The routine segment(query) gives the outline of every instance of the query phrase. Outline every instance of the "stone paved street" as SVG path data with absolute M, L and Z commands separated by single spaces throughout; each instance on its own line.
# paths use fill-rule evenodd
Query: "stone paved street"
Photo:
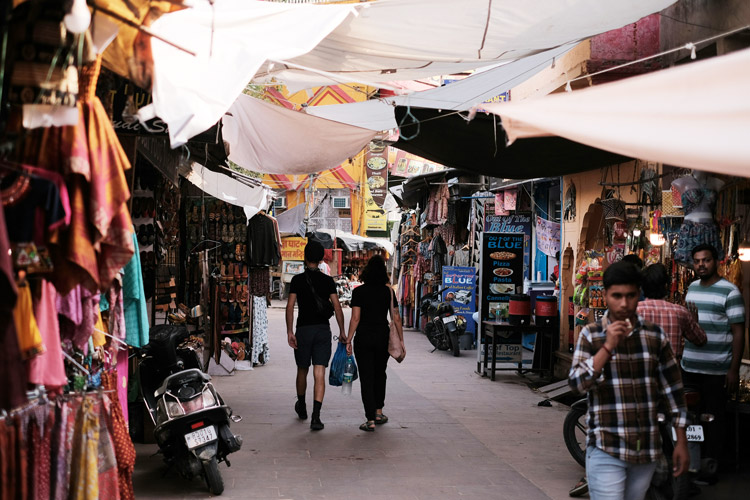
M 551 408 L 536 405 L 544 398 L 527 387 L 527 380 L 510 372 L 499 372 L 495 383 L 476 374 L 476 351 L 463 351 L 459 359 L 441 351 L 431 352 L 431 346 L 419 331 L 406 330 L 407 357 L 402 365 L 390 361 L 385 413 L 391 420 L 371 434 L 357 429 L 364 419 L 357 381 L 351 397 L 343 396 L 339 388 L 328 387 L 321 417 L 327 428 L 316 433 L 309 431 L 309 420 L 300 422 L 294 412 L 294 365 L 292 351 L 286 344 L 282 302 L 275 301 L 269 312 L 270 364 L 229 377 L 214 377 L 215 385 L 236 413 L 244 418 L 232 428 L 244 437 L 243 449 L 230 456 L 232 468 L 220 465 L 226 488 L 222 498 L 309 499 L 434 499 L 466 497 L 480 499 L 566 499 L 568 490 L 582 474 L 582 469 L 570 458 L 563 441 L 561 429 L 568 407 L 553 402 Z M 166 474 L 155 445 L 139 444 L 134 482 L 138 498 L 207 498 L 209 494 L 202 480 L 185 481 L 173 470 Z M 716 487 L 708 487 L 700 498 L 712 498 L 731 483 L 726 482 Z M 308 411 L 311 407 L 311 391 L 308 387 Z M 348 326 L 349 309 L 344 309 Z

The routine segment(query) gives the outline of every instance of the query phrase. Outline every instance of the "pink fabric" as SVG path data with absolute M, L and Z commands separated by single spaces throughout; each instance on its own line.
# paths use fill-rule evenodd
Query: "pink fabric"
M 79 284 L 66 295 L 58 295 L 56 303 L 58 312 L 61 317 L 60 326 L 61 337 L 71 339 L 76 347 L 85 351 L 87 347 L 88 339 L 92 334 L 99 315 L 99 293 L 94 294 Z
M 60 328 L 58 320 L 56 303 L 57 293 L 52 283 L 45 280 L 41 280 L 40 292 L 39 296 L 34 295 L 34 313 L 46 351 L 30 360 L 29 367 L 29 382 L 50 387 L 61 387 L 67 384 L 67 379 L 64 366 L 60 338 Z

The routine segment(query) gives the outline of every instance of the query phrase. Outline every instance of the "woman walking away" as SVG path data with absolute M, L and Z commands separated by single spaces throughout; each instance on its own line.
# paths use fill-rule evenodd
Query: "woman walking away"
M 401 319 L 397 311 L 397 303 L 394 292 L 390 287 L 384 259 L 377 255 L 369 260 L 360 277 L 364 284 L 353 290 L 351 302 L 352 313 L 349 328 L 347 351 L 351 354 L 352 350 L 351 340 L 354 339 L 353 349 L 358 367 L 362 399 L 367 421 L 360 426 L 361 431 L 374 432 L 376 424 L 385 424 L 389 418 L 381 412 L 384 406 L 386 390 L 386 369 L 389 356 L 388 350 L 389 334 L 388 314 L 392 307 L 393 321 L 401 328 Z

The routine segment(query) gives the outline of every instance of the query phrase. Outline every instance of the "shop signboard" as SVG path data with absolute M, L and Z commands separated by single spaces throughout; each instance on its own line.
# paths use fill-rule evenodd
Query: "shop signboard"
M 484 233 L 481 258 L 481 274 L 482 320 L 491 320 L 507 318 L 509 296 L 523 291 L 523 261 L 524 233 Z
M 465 318 L 467 327 L 466 331 L 469 333 L 476 333 L 476 325 L 471 315 L 476 311 L 476 269 L 471 267 L 445 266 L 442 268 L 443 288 L 443 301 L 450 302 L 453 307 L 455 312 Z
M 386 148 L 381 148 L 372 150 L 366 154 L 366 163 L 365 161 L 367 182 L 373 200 L 377 206 L 382 208 L 387 193 L 389 165 L 388 164 L 388 152 Z
M 304 261 L 284 261 L 282 269 L 282 283 L 290 283 L 293 277 L 298 274 L 304 272 Z
M 530 272 L 531 252 L 531 228 L 532 214 L 529 212 L 517 212 L 513 214 L 503 215 L 495 215 L 495 201 L 494 200 L 485 202 L 484 225 L 484 231 L 491 233 L 517 233 L 525 235 L 523 250 L 523 264 L 522 275 L 519 280 L 523 281 L 523 277 L 528 277 Z
M 282 244 L 281 255 L 282 261 L 304 261 L 304 248 L 307 243 L 307 238 L 299 237 L 286 237 L 281 239 Z
M 410 177 L 446 169 L 443 165 L 437 164 L 425 159 L 398 149 L 390 147 L 390 151 L 389 156 L 392 175 L 402 177 Z

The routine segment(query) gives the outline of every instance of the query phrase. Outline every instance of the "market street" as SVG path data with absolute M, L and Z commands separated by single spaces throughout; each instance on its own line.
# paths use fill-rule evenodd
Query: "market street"
M 238 372 L 232 377 L 214 377 L 215 387 L 243 420 L 232 427 L 245 440 L 242 449 L 230 457 L 233 467 L 219 466 L 227 487 L 222 498 L 333 498 L 350 499 L 371 496 L 396 499 L 449 498 L 565 499 L 582 471 L 566 451 L 561 430 L 567 407 L 554 403 L 552 407 L 536 406 L 543 398 L 529 389 L 523 378 L 509 372 L 498 374 L 495 383 L 476 374 L 476 351 L 463 351 L 460 358 L 433 349 L 420 331 L 406 330 L 407 358 L 401 366 L 391 360 L 385 411 L 391 420 L 370 435 L 357 429 L 364 419 L 357 381 L 351 397 L 343 396 L 339 388 L 328 386 L 321 417 L 327 428 L 314 434 L 309 429 L 309 419 L 301 423 L 294 413 L 294 363 L 291 349 L 286 344 L 282 302 L 276 301 L 269 311 L 270 363 L 252 371 Z M 134 483 L 137 498 L 206 498 L 209 494 L 201 477 L 187 482 L 173 471 L 162 477 L 164 469 L 155 445 L 136 444 L 137 456 Z M 311 387 L 308 387 L 308 408 L 311 404 Z M 344 309 L 348 324 L 350 308 Z

